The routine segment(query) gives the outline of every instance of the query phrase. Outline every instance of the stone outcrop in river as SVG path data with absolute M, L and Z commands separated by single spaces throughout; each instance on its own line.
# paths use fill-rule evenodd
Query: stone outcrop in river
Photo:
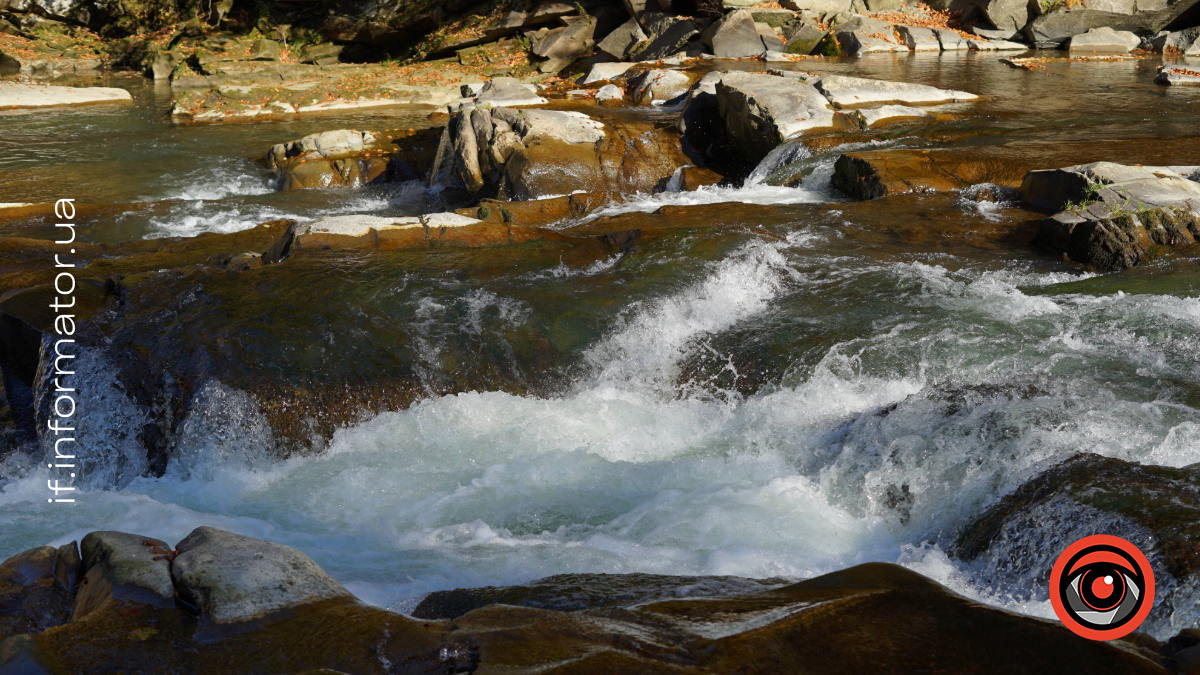
M 1124 166 L 1106 161 L 1060 169 L 1029 172 L 1021 185 L 1022 200 L 1029 207 L 1060 211 L 1043 222 L 1035 243 L 1078 262 L 1106 270 L 1121 270 L 1136 266 L 1158 255 L 1159 249 L 1193 246 L 1200 235 L 1200 183 L 1187 177 L 1200 176 L 1200 167 L 1158 167 Z
M 649 192 L 669 178 L 677 167 L 690 163 L 679 144 L 677 134 L 648 125 L 614 120 L 603 123 L 581 112 L 478 107 L 462 110 L 453 116 L 444 130 L 432 177 L 434 184 L 461 184 L 469 194 L 522 200 L 577 191 L 596 192 Z
M 979 605 L 903 567 L 873 562 L 789 585 L 732 578 L 698 579 L 697 595 L 659 599 L 670 580 L 646 575 L 584 575 L 541 582 L 544 587 L 574 587 L 574 603 L 493 604 L 517 594 L 493 593 L 437 613 L 454 619 L 413 618 L 362 604 L 303 553 L 291 548 L 201 526 L 173 548 L 161 541 L 132 534 L 97 532 L 84 537 L 82 560 L 53 548 L 33 549 L 0 564 L 2 599 L 32 609 L 34 596 L 52 592 L 65 599 L 87 592 L 94 599 L 86 616 L 42 615 L 22 624 L 5 624 L 0 643 L 0 673 L 88 673 L 95 664 L 137 662 L 140 674 L 289 672 L 394 673 L 399 663 L 406 672 L 611 673 L 621 672 L 730 673 L 746 671 L 805 673 L 885 671 L 901 663 L 911 670 L 988 673 L 1086 671 L 1090 673 L 1165 674 L 1170 663 L 1154 640 L 1083 641 L 1053 623 Z M 92 583 L 71 587 L 60 573 L 65 566 Z M 100 579 L 126 580 L 112 586 L 96 583 Z

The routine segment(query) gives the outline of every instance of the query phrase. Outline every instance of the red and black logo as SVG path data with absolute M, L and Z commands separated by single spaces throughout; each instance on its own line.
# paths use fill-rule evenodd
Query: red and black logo
M 1154 592 L 1154 579 L 1148 560 L 1140 550 L 1122 538 L 1108 535 L 1095 535 L 1078 540 L 1066 549 L 1055 562 L 1050 579 L 1050 598 L 1056 614 L 1065 626 L 1077 634 L 1093 640 L 1112 640 L 1126 635 L 1134 630 L 1143 622 L 1153 606 Z

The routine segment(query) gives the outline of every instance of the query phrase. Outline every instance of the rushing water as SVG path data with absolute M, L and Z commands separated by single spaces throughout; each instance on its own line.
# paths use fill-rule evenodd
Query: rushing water
M 575 269 L 546 260 L 463 276 L 362 260 L 312 272 L 324 306 L 354 306 L 324 315 L 318 358 L 368 370 L 390 362 L 365 347 L 384 342 L 427 383 L 451 376 L 454 368 L 503 372 L 529 389 L 521 396 L 495 381 L 467 393 L 439 396 L 338 429 L 321 453 L 272 462 L 270 432 L 254 403 L 231 382 L 210 384 L 166 475 L 88 491 L 77 508 L 45 508 L 43 473 L 10 483 L 0 492 L 1 556 L 42 543 L 63 543 L 96 529 L 124 530 L 175 541 L 203 523 L 299 547 L 369 602 L 403 609 L 431 589 L 520 582 L 568 571 L 808 577 L 869 560 L 897 561 L 989 602 L 1044 616 L 1052 614 L 1039 588 L 999 588 L 942 552 L 959 527 L 1041 469 L 1080 451 L 1176 467 L 1200 461 L 1200 305 L 1194 259 L 1167 259 L 1123 275 L 1096 277 L 1030 250 L 1021 212 L 941 195 L 844 204 L 828 188 L 829 159 L 799 152 L 776 154 L 744 187 L 651 195 L 608 211 L 633 222 L 664 205 L 689 206 L 687 227 L 629 255 Z M 45 199 L 80 172 L 156 161 L 131 180 L 82 183 L 95 200 L 172 203 L 150 219 L 132 208 L 96 238 L 229 231 L 270 217 L 417 208 L 424 194 L 373 191 L 270 194 L 269 176 L 245 159 L 272 143 L 347 121 L 325 118 L 261 126 L 171 127 L 154 117 L 162 95 L 148 88 L 137 93 L 147 104 L 97 123 L 95 113 L 56 117 L 63 138 L 4 163 L 26 170 L 44 161 L 36 180 L 4 178 L 3 188 L 26 190 L 8 201 Z M 1045 157 L 1128 160 L 1139 152 L 1179 164 L 1196 142 L 1194 121 L 1176 123 L 1169 111 L 1196 110 L 1200 97 L 1144 86 L 1148 63 L 1093 64 L 1030 74 L 978 59 L 957 64 L 888 58 L 863 60 L 856 71 L 994 93 L 979 128 L 1008 130 L 1000 149 L 1017 154 L 1053 142 Z M 760 183 L 784 154 L 788 161 L 813 159 L 814 172 L 799 189 Z M 561 354 L 547 367 L 523 356 L 534 342 Z M 1044 95 L 1057 86 L 1078 97 L 1074 110 Z M 91 152 L 76 146 L 107 132 L 114 140 Z M 84 422 L 104 430 L 108 421 L 82 410 Z M 918 137 L 877 140 L 877 144 L 917 144 Z M 74 163 L 95 155 L 99 165 L 83 170 Z M 1091 137 L 1099 150 L 1070 146 Z M 265 370 L 283 355 L 262 354 Z

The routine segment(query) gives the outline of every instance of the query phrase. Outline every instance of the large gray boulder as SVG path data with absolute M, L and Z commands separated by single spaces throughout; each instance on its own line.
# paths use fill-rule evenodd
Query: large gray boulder
M 1137 48 L 1142 41 L 1136 34 L 1126 31 L 1116 31 L 1108 26 L 1092 29 L 1084 33 L 1069 38 L 1067 48 L 1070 53 L 1127 53 Z
M 812 86 L 798 79 L 755 73 L 732 72 L 724 74 L 715 86 L 720 116 L 724 120 L 727 133 L 734 145 L 746 160 L 756 163 L 782 142 L 810 129 L 833 126 L 834 112 L 824 97 Z
M 997 34 L 984 36 L 993 39 L 1013 39 L 1029 21 L 1029 0 L 985 0 L 980 3 L 980 8 L 990 23 L 995 27 Z
M 1197 4 L 1198 0 L 1150 0 L 1143 2 L 1132 0 L 1089 0 L 1084 8 L 1066 7 L 1064 3 L 1041 3 L 1030 5 L 1038 15 L 1030 20 L 1023 29 L 1027 39 L 1038 48 L 1058 47 L 1072 37 L 1086 32 L 1094 28 L 1108 27 L 1118 31 L 1129 31 L 1142 35 L 1158 33 Z
M 719 58 L 738 58 L 758 56 L 767 51 L 750 10 L 743 9 L 732 12 L 706 30 L 703 37 L 704 43 L 712 49 L 712 53 Z
M 816 83 L 817 89 L 832 103 L 838 106 L 855 106 L 880 103 L 927 104 L 955 101 L 968 101 L 980 99 L 977 95 L 967 92 L 955 90 L 945 90 L 926 85 L 835 75 L 823 76 Z
M 546 73 L 557 72 L 588 52 L 595 44 L 593 38 L 596 22 L 580 18 L 569 22 L 567 26 L 553 30 L 533 47 L 533 54 L 547 60 L 538 67 L 540 71 Z
M 327 159 L 342 157 L 360 153 L 378 147 L 377 138 L 370 132 L 342 129 L 311 134 L 296 140 L 274 145 L 266 155 L 265 160 L 270 169 L 279 169 L 286 160 L 295 158 L 306 159 L 322 158 Z
M 622 60 L 629 56 L 637 46 L 648 38 L 635 18 L 631 18 L 602 39 L 596 46 L 601 51 L 618 60 Z
M 354 597 L 306 555 L 288 546 L 254 539 L 208 527 L 199 527 L 180 543 L 171 573 L 181 595 L 200 610 L 202 620 L 214 625 L 233 624 L 260 618 L 277 611 L 321 600 Z
M 641 17 L 643 29 L 648 36 L 648 40 L 634 50 L 630 57 L 643 61 L 655 61 L 667 58 L 685 50 L 689 42 L 701 36 L 693 22 L 689 19 L 648 12 Z
M 94 612 L 116 603 L 128 603 L 160 607 L 175 607 L 175 590 L 171 579 L 170 546 L 159 540 L 121 532 L 101 531 L 86 535 L 80 545 L 84 577 L 75 598 L 72 620 L 77 621 Z

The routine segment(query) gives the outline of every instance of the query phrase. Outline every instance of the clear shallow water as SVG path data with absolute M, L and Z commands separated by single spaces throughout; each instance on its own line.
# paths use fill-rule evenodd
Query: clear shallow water
M 47 510 L 39 472 L 0 491 L 1 556 L 43 543 L 64 543 L 95 529 L 118 529 L 176 541 L 201 524 L 296 545 L 367 601 L 403 609 L 431 589 L 522 582 L 565 571 L 808 577 L 869 560 L 898 561 L 987 602 L 1050 617 L 1042 589 L 980 582 L 979 572 L 942 554 L 958 528 L 1039 470 L 1080 451 L 1179 467 L 1200 460 L 1200 302 L 1189 257 L 1163 261 L 1123 276 L 1094 277 L 1027 249 L 1020 213 L 961 202 L 953 195 L 843 205 L 826 189 L 827 163 L 800 189 L 752 186 L 651 196 L 608 211 L 636 224 L 659 206 L 688 206 L 696 225 L 621 258 L 578 268 L 536 260 L 499 273 L 438 274 L 415 266 L 338 259 L 304 277 L 323 292 L 320 341 L 333 361 L 363 344 L 402 351 L 424 383 L 451 376 L 455 370 L 507 369 L 537 393 L 519 395 L 497 384 L 450 396 L 429 395 L 407 410 L 377 414 L 338 430 L 320 454 L 272 462 L 261 415 L 235 389 L 214 385 L 203 408 L 188 420 L 189 439 L 161 479 L 139 478 L 117 489 L 91 490 L 77 508 Z M 545 373 L 522 354 L 520 342 L 553 344 L 572 357 Z M 264 197 L 252 194 L 191 199 L 197 218 L 222 218 L 230 200 Z M 997 91 L 1029 75 L 993 65 L 979 76 L 995 78 Z M 1096 111 L 1085 106 L 1055 134 L 1070 137 Z M 278 367 L 284 357 L 264 349 L 258 368 Z M 216 228 L 170 217 L 173 227 Z M 392 362 L 362 357 L 366 370 Z M 1114 143 L 1121 138 L 1114 127 L 1100 136 Z M 1014 126 L 1037 127 L 1011 112 Z

